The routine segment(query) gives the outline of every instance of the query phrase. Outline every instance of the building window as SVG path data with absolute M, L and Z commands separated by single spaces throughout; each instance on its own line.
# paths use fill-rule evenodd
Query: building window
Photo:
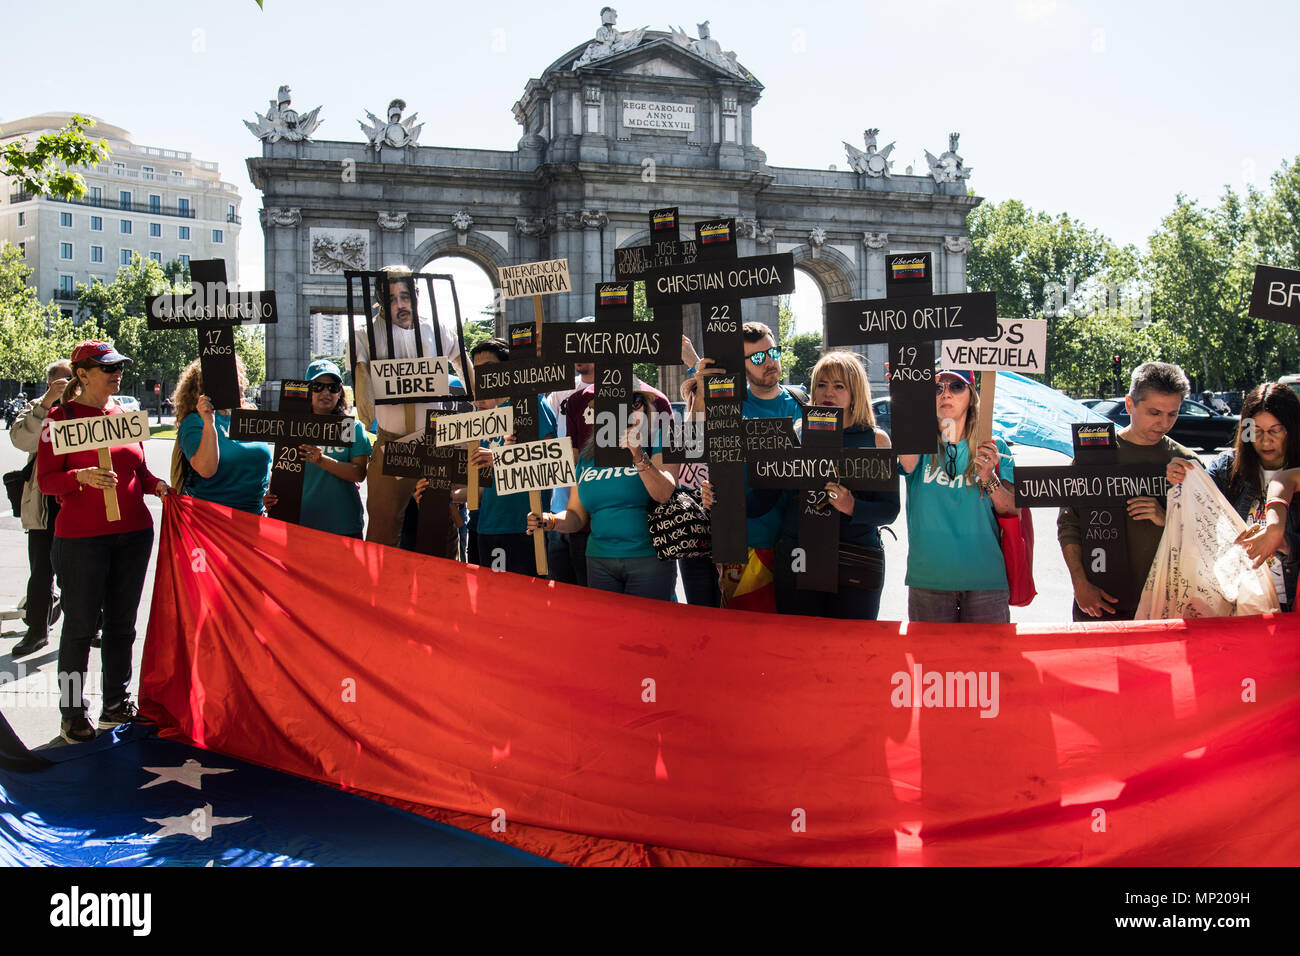
M 141 178 L 147 180 L 152 180 L 155 178 L 154 173 L 154 167 L 150 166 L 141 166 Z
M 114 161 L 112 165 L 115 172 L 124 174 L 126 169 L 125 163 L 123 162 Z
M 227 220 L 234 223 L 236 214 L 236 208 L 234 204 L 228 204 L 228 213 Z
M 178 240 L 190 240 L 190 226 L 178 226 Z
M 74 315 L 73 310 L 65 308 L 60 309 L 61 314 L 64 319 L 73 319 Z
M 163 260 L 161 252 L 151 251 L 149 254 L 149 258 L 153 261 L 161 265 Z
M 180 254 L 178 258 L 183 268 L 188 269 L 190 265 L 190 256 L 186 254 Z
M 219 244 L 223 242 L 223 231 L 215 229 L 212 232 L 212 242 Z
M 59 292 L 61 296 L 71 296 L 74 292 L 74 278 L 72 275 L 62 274 L 59 277 Z
M 123 190 L 119 192 L 119 202 L 120 208 L 130 210 L 132 202 L 131 191 Z
M 25 258 L 25 242 L 19 242 L 18 245 L 20 256 Z
M 25 212 L 20 211 L 17 215 L 17 224 L 20 228 L 25 225 Z
M 102 231 L 103 225 L 103 221 L 102 217 L 96 216 L 90 216 L 90 229 L 93 231 Z
M 190 217 L 190 201 L 186 198 L 179 198 L 177 202 L 178 215 L 185 217 Z
M 73 250 L 72 243 L 68 242 L 60 242 L 59 246 L 60 254 L 60 259 L 65 260 L 71 260 L 73 257 Z
M 89 186 L 89 197 L 91 204 L 97 206 L 102 204 L 102 188 L 98 186 Z
M 171 174 L 174 180 L 179 180 L 184 178 L 183 171 L 179 170 L 172 170 Z
M 90 248 L 90 261 L 93 263 L 103 263 L 103 246 L 92 245 Z
M 120 234 L 128 235 L 132 234 L 132 223 L 128 220 L 120 220 Z
M 73 224 L 72 219 L 72 214 L 69 212 L 60 212 L 60 227 L 71 228 Z
M 149 233 L 150 237 L 161 237 L 161 223 L 149 223 Z
M 132 251 L 124 248 L 120 250 L 119 261 L 121 265 L 130 265 L 132 257 Z
M 149 209 L 151 213 L 159 213 L 161 209 L 161 195 L 151 194 L 149 197 Z

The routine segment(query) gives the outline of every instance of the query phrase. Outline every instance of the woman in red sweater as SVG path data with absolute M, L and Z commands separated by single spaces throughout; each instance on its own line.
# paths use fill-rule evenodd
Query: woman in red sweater
M 104 617 L 101 654 L 103 689 L 99 729 L 110 729 L 133 719 L 137 710 L 128 695 L 137 612 L 153 541 L 152 519 L 143 499 L 148 492 L 163 497 L 171 488 L 148 471 L 141 442 L 111 448 L 111 469 L 99 468 L 97 450 L 55 455 L 47 432 L 42 436 L 37 459 L 38 484 L 43 493 L 57 496 L 61 507 L 55 523 L 51 559 L 62 594 L 64 622 L 59 652 L 61 738 L 71 743 L 90 741 L 97 734 L 87 718 L 83 695 L 90 648 L 101 609 Z M 125 413 L 111 398 L 119 389 L 124 367 L 133 360 L 118 354 L 109 342 L 89 341 L 79 344 L 71 356 L 73 374 L 60 405 L 49 412 L 47 423 Z M 121 519 L 109 522 L 103 489 L 116 488 Z

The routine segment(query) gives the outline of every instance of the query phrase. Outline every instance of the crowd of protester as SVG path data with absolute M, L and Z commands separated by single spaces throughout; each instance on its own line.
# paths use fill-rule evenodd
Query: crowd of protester
M 936 452 L 897 457 L 899 477 L 891 490 L 853 491 L 836 479 L 802 493 L 745 488 L 748 552 L 742 565 L 716 565 L 709 553 L 661 558 L 649 530 L 650 510 L 684 490 L 706 511 L 719 503 L 705 463 L 666 464 L 661 429 L 647 427 L 674 414 L 666 395 L 637 379 L 622 439 L 628 463 L 614 467 L 596 465 L 593 368 L 579 363 L 572 386 L 538 400 L 539 436 L 572 438 L 578 484 L 546 494 L 539 514 L 524 494 L 498 495 L 489 481 L 480 490 L 476 507 L 467 511 L 464 485 L 451 490 L 449 536 L 443 556 L 522 575 L 535 575 L 533 535 L 545 534 L 550 578 L 556 581 L 664 601 L 676 600 L 678 577 L 688 604 L 873 621 L 879 613 L 885 568 L 881 531 L 906 512 L 908 619 L 933 622 L 1008 622 L 1010 599 L 998 518 L 1015 515 L 1013 455 L 1001 437 L 979 440 L 980 398 L 970 371 L 936 370 Z M 91 341 L 47 369 L 48 393 L 26 406 L 10 433 L 15 446 L 31 455 L 20 517 L 28 536 L 30 569 L 25 638 L 11 651 L 16 658 L 42 649 L 61 607 L 60 673 L 81 679 L 61 702 L 61 737 L 74 743 L 95 737 L 81 692 L 92 642 L 101 648 L 105 684 L 99 730 L 131 720 L 136 711 L 127 693 L 137 610 L 154 535 L 144 495 L 180 493 L 258 515 L 278 502 L 268 491 L 273 447 L 229 438 L 231 409 L 215 409 L 205 392 L 198 360 L 186 367 L 172 395 L 178 427 L 170 483 L 148 472 L 141 444 L 113 447 L 110 468 L 103 468 L 95 451 L 57 456 L 40 434 L 48 421 L 123 413 L 113 399 L 129 359 L 108 343 Z M 299 448 L 305 471 L 300 524 L 321 531 L 414 549 L 418 509 L 429 483 L 382 473 L 385 446 L 420 434 L 425 406 L 375 405 L 363 383 L 351 408 L 340 367 L 319 359 L 305 370 L 314 414 L 355 417 L 351 446 Z M 1247 394 L 1235 446 L 1211 462 L 1207 472 L 1248 527 L 1240 539 L 1257 566 L 1268 560 L 1280 607 L 1294 607 L 1300 539 L 1288 506 L 1300 483 L 1300 401 L 1288 386 L 1270 382 Z M 745 418 L 787 418 L 799 423 L 806 404 L 842 407 L 845 448 L 890 448 L 890 436 L 875 420 L 866 368 L 856 352 L 828 350 L 811 370 L 811 396 L 782 382 L 782 350 L 766 324 L 745 322 Z M 1079 510 L 1060 508 L 1057 537 L 1072 581 L 1074 619 L 1132 619 L 1166 521 L 1162 500 L 1136 497 L 1125 504 L 1129 578 L 1113 595 L 1092 581 L 1082 551 Z M 1168 481 L 1177 485 L 1200 460 L 1167 436 L 1191 387 L 1179 367 L 1150 361 L 1134 369 L 1126 401 L 1130 422 L 1116 433 L 1117 464 L 1166 464 Z M 829 593 L 797 586 L 799 519 L 811 496 L 839 517 L 838 591 Z M 395 280 L 388 303 L 375 306 L 374 321 L 393 322 L 395 352 L 414 355 L 416 334 L 434 343 L 404 283 Z M 685 417 L 699 421 L 697 398 L 715 368 L 683 340 Z M 464 374 L 511 359 L 511 345 L 495 337 L 475 346 Z M 494 456 L 514 435 L 484 439 L 469 457 L 469 466 L 490 471 Z M 101 489 L 116 489 L 122 518 L 108 522 Z M 428 408 L 462 411 L 474 406 L 453 399 Z M 473 405 L 486 410 L 509 400 L 477 399 Z M 452 395 L 466 392 L 460 378 L 452 377 Z M 897 483 L 907 484 L 905 510 Z

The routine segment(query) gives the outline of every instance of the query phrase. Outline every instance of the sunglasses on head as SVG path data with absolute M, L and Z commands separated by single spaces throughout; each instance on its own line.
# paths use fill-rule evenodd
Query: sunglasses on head
M 645 409 L 645 398 L 639 393 L 633 396 L 631 407 L 633 411 Z
M 755 366 L 761 366 L 769 358 L 773 361 L 779 361 L 783 351 L 782 347 L 775 346 L 765 350 L 761 350 L 747 356 L 748 361 Z
M 110 364 L 98 364 L 96 367 L 104 373 L 110 375 L 115 374 L 123 370 L 125 363 L 121 362 Z
M 936 383 L 936 395 L 942 395 L 946 390 L 952 394 L 959 394 L 963 392 L 968 388 L 968 384 L 964 380 L 958 379 Z
M 313 382 L 309 384 L 309 390 L 313 393 L 328 392 L 332 394 L 338 394 L 343 389 L 340 383 L 331 383 Z

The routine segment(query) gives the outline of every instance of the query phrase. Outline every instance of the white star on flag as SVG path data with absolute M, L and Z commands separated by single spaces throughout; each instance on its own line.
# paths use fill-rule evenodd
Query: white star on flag
M 249 819 L 248 816 L 226 818 L 214 817 L 212 804 L 207 804 L 203 807 L 195 809 L 188 814 L 161 819 L 145 818 L 147 822 L 159 824 L 162 828 L 149 836 L 161 838 L 171 835 L 190 835 L 201 841 L 210 838 L 212 828 L 220 825 L 236 823 Z
M 225 773 L 231 771 L 227 768 L 203 768 L 197 760 L 189 758 L 179 767 L 145 767 L 141 769 L 157 775 L 157 779 L 142 785 L 137 789 L 144 789 L 168 782 L 175 782 L 183 784 L 197 790 L 201 790 L 203 774 Z

